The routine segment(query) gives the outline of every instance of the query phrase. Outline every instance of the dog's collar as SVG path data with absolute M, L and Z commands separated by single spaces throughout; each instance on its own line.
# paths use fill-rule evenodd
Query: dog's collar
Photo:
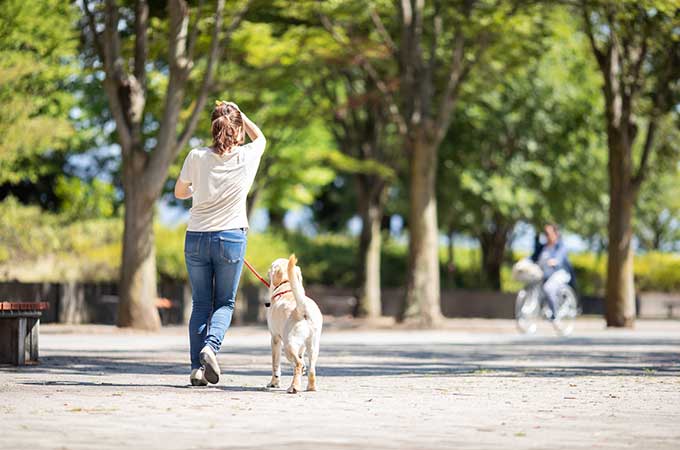
M 287 283 L 291 283 L 290 282 L 289 280 L 285 280 L 283 281 L 277 285 L 275 286 L 273 290 L 279 289 L 278 288 L 282 285 Z
M 270 301 L 265 303 L 265 307 L 270 307 L 272 302 L 284 294 L 292 292 L 292 290 L 287 290 L 274 294 L 270 299 Z M 274 287 L 273 291 L 274 291 L 284 284 L 289 283 L 289 280 L 285 280 L 280 283 L 276 286 Z

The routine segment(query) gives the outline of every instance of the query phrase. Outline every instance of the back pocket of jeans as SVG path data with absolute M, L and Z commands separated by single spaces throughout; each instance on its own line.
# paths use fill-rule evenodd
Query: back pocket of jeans
M 185 237 L 185 243 L 184 250 L 185 254 L 191 256 L 195 256 L 199 254 L 200 250 L 201 235 L 199 234 L 187 233 Z
M 245 240 L 239 240 L 231 239 L 224 237 L 220 237 L 221 256 L 224 261 L 228 263 L 237 263 L 242 259 L 242 255 L 245 244 Z

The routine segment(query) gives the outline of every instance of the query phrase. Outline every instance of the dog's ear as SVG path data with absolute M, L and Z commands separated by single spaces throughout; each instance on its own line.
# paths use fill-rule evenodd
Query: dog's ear
M 270 281 L 273 285 L 280 284 L 283 279 L 283 271 L 280 265 L 278 264 L 273 264 L 271 268 L 270 269 Z
M 303 278 L 301 273 L 301 269 L 297 266 L 295 266 L 295 273 L 298 280 L 302 283 Z
M 273 282 L 274 277 L 277 269 L 276 265 L 272 264 L 269 269 L 268 273 L 269 281 L 272 282 Z

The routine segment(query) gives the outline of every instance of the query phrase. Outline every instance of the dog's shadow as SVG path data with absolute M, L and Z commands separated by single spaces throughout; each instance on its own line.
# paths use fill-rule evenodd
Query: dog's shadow
M 231 386 L 227 385 L 211 385 L 206 387 L 227 392 L 262 392 L 264 393 L 271 392 L 275 393 L 275 389 L 268 388 L 264 386 L 239 386 L 235 385 Z M 197 389 L 206 388 L 204 387 L 196 387 L 189 385 L 188 388 Z

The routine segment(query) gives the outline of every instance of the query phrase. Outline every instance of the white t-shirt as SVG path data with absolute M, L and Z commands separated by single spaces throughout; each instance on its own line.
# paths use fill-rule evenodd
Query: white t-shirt
M 191 184 L 193 189 L 192 204 L 187 231 L 216 231 L 248 227 L 246 207 L 246 199 L 255 177 L 266 142 L 263 136 L 246 145 L 239 146 L 221 156 L 206 147 L 193 149 L 186 157 L 178 179 Z

